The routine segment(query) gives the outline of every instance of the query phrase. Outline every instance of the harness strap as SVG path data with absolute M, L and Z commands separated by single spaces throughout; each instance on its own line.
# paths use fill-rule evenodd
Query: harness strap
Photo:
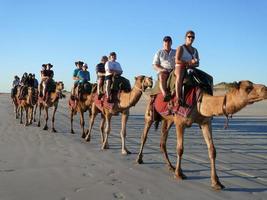
M 223 114 L 226 116 L 226 120 L 224 125 L 224 129 L 227 129 L 229 126 L 229 118 L 232 118 L 232 115 L 228 116 L 230 115 L 226 112 L 226 105 L 227 97 L 225 94 L 222 107 Z

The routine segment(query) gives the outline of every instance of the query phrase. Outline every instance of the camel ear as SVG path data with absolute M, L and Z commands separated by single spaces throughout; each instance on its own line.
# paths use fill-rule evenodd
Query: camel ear
M 137 80 L 137 77 L 135 77 L 135 80 Z

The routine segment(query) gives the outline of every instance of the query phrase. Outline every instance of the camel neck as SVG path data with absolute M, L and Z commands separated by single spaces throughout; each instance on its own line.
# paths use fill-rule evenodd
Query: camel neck
M 134 85 L 134 86 L 129 93 L 125 93 L 121 95 L 120 108 L 123 109 L 129 108 L 136 105 L 136 104 L 139 100 L 142 94 L 142 89 L 136 85 Z
M 201 102 L 198 103 L 198 108 L 201 115 L 208 117 L 214 116 L 225 115 L 225 111 L 227 114 L 227 110 L 228 102 L 225 102 L 224 104 L 225 96 L 213 96 L 205 94 L 204 94 L 202 98 Z M 225 110 L 224 112 L 223 106 L 225 103 Z

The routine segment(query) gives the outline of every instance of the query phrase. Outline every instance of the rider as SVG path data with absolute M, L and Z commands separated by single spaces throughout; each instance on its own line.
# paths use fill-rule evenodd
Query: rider
M 79 78 L 77 76 L 79 71 L 82 70 L 83 62 L 81 61 L 76 61 L 75 63 L 76 69 L 74 69 L 73 74 L 74 85 L 71 91 L 71 98 L 74 98 L 75 96 L 75 90 L 79 82 Z
M 170 36 L 165 36 L 163 39 L 163 49 L 159 50 L 155 55 L 153 61 L 153 66 L 157 73 L 158 74 L 159 84 L 160 89 L 164 98 L 164 101 L 168 101 L 171 99 L 171 95 L 168 91 L 167 93 L 167 80 L 169 76 L 171 71 L 174 69 L 175 65 L 175 50 L 171 48 L 172 42 L 172 40 Z
M 105 77 L 105 64 L 108 60 L 108 57 L 106 56 L 102 56 L 101 61 L 98 65 L 97 63 L 96 69 L 97 79 L 97 89 L 98 99 L 100 99 L 102 95 L 101 94 L 101 90 L 103 93 L 103 88 Z
M 26 89 L 27 84 L 28 74 L 26 71 L 22 76 L 21 80 L 20 81 L 20 87 L 21 85 L 19 93 L 19 98 L 20 100 L 23 99 L 26 92 L 25 87 Z
M 19 86 L 20 82 L 20 78 L 16 75 L 15 74 L 14 79 L 12 84 L 11 95 L 12 99 L 15 95 L 17 91 L 17 86 Z
M 46 93 L 47 89 L 47 83 L 50 81 L 52 81 L 54 74 L 53 70 L 50 69 L 54 66 L 53 65 L 49 63 L 47 64 L 43 64 L 42 67 L 41 76 L 40 91 L 39 89 L 40 93 L 40 96 L 43 96 L 43 100 L 45 101 L 47 97 Z
M 176 82 L 175 87 L 176 85 L 176 95 L 178 102 L 179 105 L 183 104 L 183 101 L 181 91 L 183 79 L 186 71 L 186 69 L 194 68 L 199 66 L 199 55 L 197 49 L 192 46 L 193 43 L 195 38 L 195 33 L 191 30 L 190 30 L 186 32 L 185 37 L 185 44 L 182 45 L 177 48 L 175 58 L 175 68 Z
M 108 102 L 111 102 L 111 93 L 110 89 L 112 82 L 113 75 L 114 76 L 121 75 L 123 71 L 122 70 L 121 65 L 117 62 L 116 61 L 117 57 L 115 52 L 111 52 L 109 57 L 109 61 L 106 62 L 105 67 L 105 72 L 106 90 L 106 94 Z
M 90 81 L 90 74 L 88 70 L 87 72 L 88 66 L 86 63 L 84 63 L 81 70 L 78 72 L 77 77 L 80 85 L 81 84 L 85 83 L 89 81 Z

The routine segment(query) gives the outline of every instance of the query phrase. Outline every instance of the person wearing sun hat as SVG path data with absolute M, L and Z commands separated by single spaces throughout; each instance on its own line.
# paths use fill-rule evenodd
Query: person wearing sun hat
M 78 79 L 79 84 L 83 84 L 84 83 L 90 81 L 90 74 L 88 70 L 87 72 L 88 66 L 86 63 L 84 63 L 81 70 L 78 72 L 77 77 L 79 80 Z
M 75 95 L 75 89 L 77 86 L 79 82 L 79 80 L 77 76 L 79 71 L 82 70 L 82 65 L 83 67 L 84 62 L 80 61 L 76 61 L 75 64 L 76 68 L 74 69 L 72 77 L 74 81 L 74 84 L 71 90 L 71 98 L 74 99 Z

